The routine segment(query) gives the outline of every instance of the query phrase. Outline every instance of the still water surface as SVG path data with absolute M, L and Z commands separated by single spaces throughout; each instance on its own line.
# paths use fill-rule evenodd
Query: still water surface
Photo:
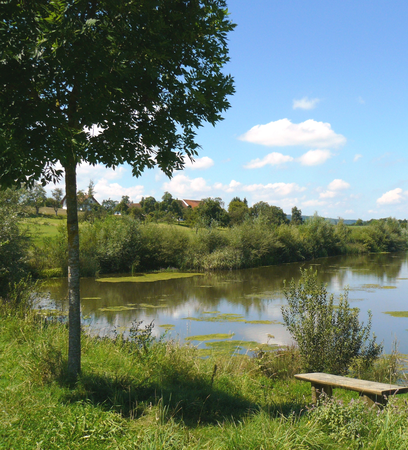
M 404 253 L 376 254 L 324 258 L 304 263 L 296 263 L 245 270 L 210 273 L 195 277 L 147 283 L 101 283 L 92 278 L 81 279 L 81 302 L 84 321 L 91 334 L 108 335 L 114 331 L 123 332 L 128 330 L 132 322 L 142 320 L 145 324 L 154 320 L 156 336 L 165 332 L 165 325 L 172 325 L 169 336 L 182 341 L 187 337 L 217 333 L 231 333 L 233 340 L 285 345 L 291 343 L 290 336 L 282 324 L 281 307 L 285 302 L 282 292 L 283 280 L 299 279 L 301 268 L 314 267 L 318 272 L 319 280 L 328 284 L 328 290 L 338 296 L 348 286 L 350 306 L 360 308 L 360 319 L 366 323 L 368 309 L 373 312 L 372 329 L 376 334 L 378 341 L 383 341 L 385 352 L 391 352 L 393 340 L 397 339 L 399 352 L 408 353 L 408 318 L 390 316 L 384 311 L 408 311 L 408 254 Z M 55 307 L 67 312 L 67 279 L 49 280 L 46 288 Z M 203 348 L 206 343 L 193 342 Z M 265 320 L 272 323 L 258 323 Z

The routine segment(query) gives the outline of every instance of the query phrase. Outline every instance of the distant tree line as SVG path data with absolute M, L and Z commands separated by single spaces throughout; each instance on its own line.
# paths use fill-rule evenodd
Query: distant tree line
M 290 222 L 281 208 L 260 201 L 249 208 L 246 200 L 234 197 L 226 210 L 221 198 L 209 198 L 202 200 L 199 206 L 193 209 L 184 207 L 167 192 L 159 202 L 152 197 L 143 198 L 139 206 L 133 206 L 126 196 L 109 211 L 106 205 L 93 205 L 83 211 L 80 238 L 81 276 L 93 276 L 98 273 L 108 273 L 157 270 L 170 267 L 183 270 L 214 270 L 235 269 L 292 262 L 342 254 L 356 254 L 370 252 L 391 252 L 408 249 L 407 222 L 390 218 L 371 221 L 363 226 L 348 226 L 340 219 L 337 224 L 316 215 L 303 220 L 299 208 L 293 208 Z M 0 202 L 0 297 L 6 295 L 9 284 L 30 273 L 36 276 L 53 276 L 67 274 L 67 256 L 66 227 L 61 226 L 57 238 L 44 238 L 44 242 L 35 244 L 19 222 L 28 214 L 27 205 L 33 208 L 36 196 L 44 198 L 40 185 L 31 190 L 14 188 L 1 191 Z M 189 233 L 178 226 L 161 226 L 159 222 L 174 223 L 178 221 L 193 228 Z M 52 192 L 57 197 L 61 197 L 62 192 Z M 122 216 L 115 216 L 115 211 L 121 211 Z

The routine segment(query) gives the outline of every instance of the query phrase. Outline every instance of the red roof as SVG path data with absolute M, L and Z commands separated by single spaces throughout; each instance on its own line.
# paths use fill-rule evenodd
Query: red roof
M 200 200 L 189 200 L 183 199 L 182 202 L 182 206 L 186 208 L 190 206 L 190 207 L 194 209 L 195 208 L 199 206 L 201 202 Z

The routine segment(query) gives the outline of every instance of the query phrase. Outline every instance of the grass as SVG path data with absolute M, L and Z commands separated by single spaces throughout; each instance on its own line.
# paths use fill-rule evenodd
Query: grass
M 28 229 L 28 232 L 31 237 L 32 243 L 38 245 L 42 246 L 44 238 L 50 238 L 58 236 L 58 227 L 62 225 L 65 226 L 66 224 L 66 217 L 58 216 L 57 218 L 54 213 L 54 216 L 38 217 L 33 217 L 27 218 L 21 221 L 21 227 Z
M 336 402 L 327 401 L 316 409 L 310 406 L 311 392 L 309 384 L 295 380 L 292 375 L 300 370 L 296 349 L 262 349 L 253 357 L 217 352 L 208 347 L 206 358 L 201 358 L 195 346 L 181 346 L 173 341 L 151 341 L 144 347 L 141 334 L 135 333 L 131 341 L 92 338 L 86 335 L 82 336 L 82 372 L 76 384 L 68 384 L 65 375 L 68 334 L 66 326 L 54 321 L 35 318 L 32 314 L 20 319 L 8 311 L 2 311 L 0 317 L 0 449 L 61 448 L 82 449 L 302 449 L 407 448 L 408 430 L 407 395 L 401 395 L 385 409 L 380 411 L 366 409 L 361 406 L 355 393 L 336 389 Z M 195 336 L 201 339 L 212 336 Z

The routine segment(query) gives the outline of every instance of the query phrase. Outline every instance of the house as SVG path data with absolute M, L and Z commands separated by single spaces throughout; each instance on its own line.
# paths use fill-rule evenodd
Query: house
M 182 206 L 185 208 L 191 207 L 193 209 L 199 206 L 201 202 L 200 200 L 190 200 L 182 199 L 181 202 Z
M 94 196 L 89 197 L 88 195 L 84 195 L 83 199 L 82 206 L 78 206 L 78 210 L 81 210 L 90 209 L 90 206 L 94 204 L 100 206 L 100 204 L 94 197 Z M 62 204 L 62 209 L 66 210 L 67 208 L 66 201 L 66 197 L 65 195 L 61 202 Z

